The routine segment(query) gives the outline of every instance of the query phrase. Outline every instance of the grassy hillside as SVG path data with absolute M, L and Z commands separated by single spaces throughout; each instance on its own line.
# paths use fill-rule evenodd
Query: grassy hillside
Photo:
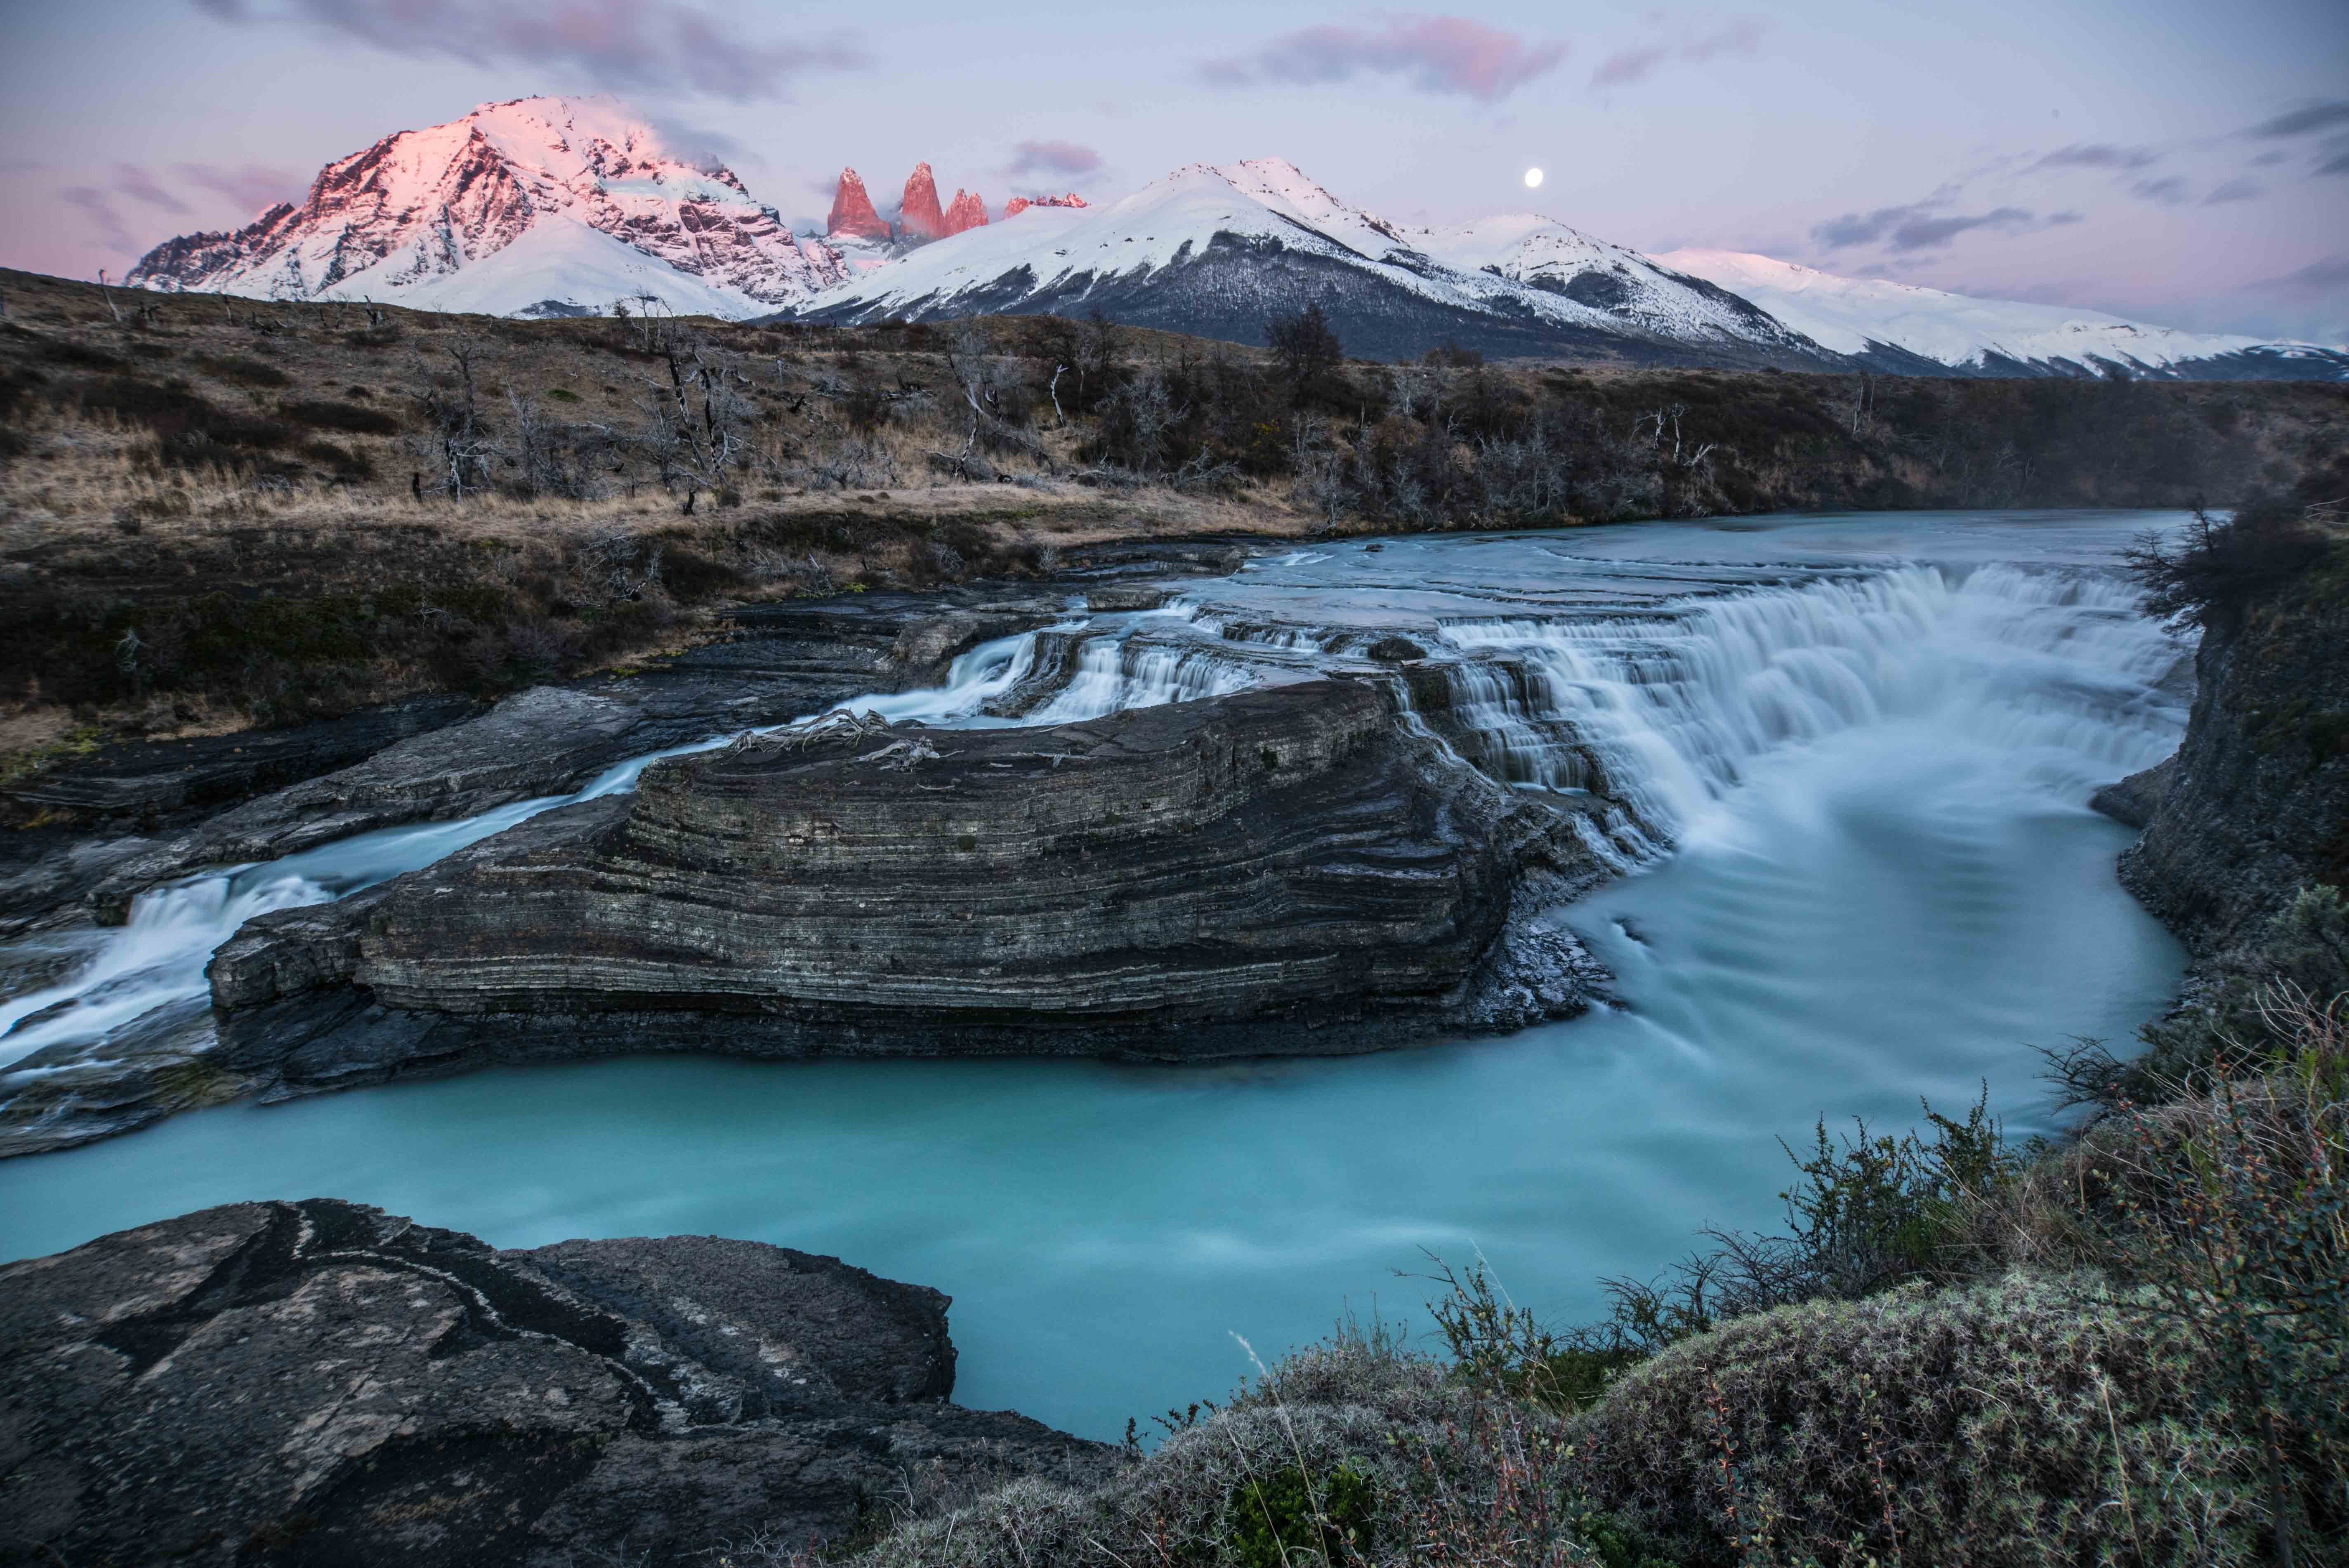
M 142 294 L 6 272 L 0 298 L 0 756 L 102 733 L 181 734 L 330 713 L 419 690 L 496 691 L 676 645 L 745 599 L 1050 573 L 1067 547 L 1118 539 L 1551 525 L 1799 508 L 2220 503 L 2344 427 L 2349 390 L 2319 385 L 1999 382 L 1602 370 L 1440 354 L 1423 366 L 1377 366 L 1040 317 L 849 329 L 631 317 L 526 323 L 376 307 Z

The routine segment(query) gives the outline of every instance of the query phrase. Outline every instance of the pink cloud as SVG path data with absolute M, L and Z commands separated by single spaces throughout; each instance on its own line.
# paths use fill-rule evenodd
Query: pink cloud
M 1008 172 L 1014 176 L 1041 173 L 1056 177 L 1080 176 L 1098 171 L 1102 164 L 1102 158 L 1092 149 L 1068 140 L 1027 140 L 1017 145 Z
M 1556 67 L 1568 52 L 1563 43 L 1532 43 L 1523 37 L 1459 16 L 1395 16 L 1373 26 L 1318 26 L 1281 36 L 1251 55 L 1212 61 L 1202 68 L 1209 81 L 1234 86 L 1276 83 L 1316 85 L 1348 81 L 1363 73 L 1402 77 L 1422 90 L 1495 101 Z

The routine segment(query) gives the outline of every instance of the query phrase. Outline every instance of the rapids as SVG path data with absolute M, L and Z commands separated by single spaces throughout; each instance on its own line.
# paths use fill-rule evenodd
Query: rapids
M 1988 1089 L 2014 1132 L 2050 1125 L 2033 1047 L 2083 1034 L 2123 1040 L 2175 990 L 2182 954 L 2112 878 L 2127 831 L 2085 810 L 2093 788 L 2165 756 L 2183 727 L 2182 645 L 2140 616 L 2109 565 L 2120 542 L 2174 516 L 2035 513 L 1791 518 L 1324 544 L 1198 584 L 1160 611 L 1097 616 L 972 650 L 941 688 L 854 704 L 935 724 L 1048 723 L 1347 668 L 1405 685 L 1371 650 L 1401 636 L 1429 655 L 1450 697 L 1424 718 L 1470 764 L 1529 789 L 1602 789 L 1617 802 L 1593 846 L 1630 875 L 1551 915 L 1578 930 L 1619 977 L 1620 1007 L 1516 1035 L 1376 1057 L 1178 1069 L 1062 1062 L 747 1062 L 654 1058 L 518 1070 L 187 1115 L 112 1142 L 0 1164 L 0 1258 L 50 1252 L 137 1222 L 237 1197 L 342 1195 L 520 1246 L 575 1235 L 713 1232 L 799 1245 L 953 1294 L 962 1403 L 1010 1407 L 1092 1436 L 1116 1436 L 1127 1417 L 1222 1391 L 1247 1367 L 1236 1334 L 1265 1354 L 1318 1335 L 1345 1307 L 1419 1319 L 1421 1249 L 1460 1260 L 1481 1249 L 1515 1296 L 1562 1317 L 1594 1309 L 1597 1275 L 1656 1271 L 1710 1224 L 1769 1224 L 1790 1141 L 1819 1116 L 1900 1125 Z M 120 932 L 76 934 L 77 971 L 0 1005 L 0 1066 L 60 1040 L 101 1056 L 117 1032 L 173 1016 L 202 1027 L 203 961 L 250 914 L 346 894 L 564 801 L 550 798 L 471 820 L 376 833 L 147 894 Z M 1009 702 L 1040 676 L 1039 636 L 1076 640 L 1053 690 Z M 615 768 L 571 799 L 633 788 L 648 757 Z

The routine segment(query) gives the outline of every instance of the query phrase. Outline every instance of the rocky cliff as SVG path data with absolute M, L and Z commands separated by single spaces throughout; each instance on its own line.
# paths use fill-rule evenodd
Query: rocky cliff
M 577 1241 L 514 1253 L 345 1202 L 229 1204 L 101 1238 L 67 1253 L 0 1266 L 0 1561 L 105 1565 L 156 1563 L 564 1568 L 598 1563 L 679 1563 L 761 1534 L 794 1550 L 839 1537 L 909 1484 L 952 1488 L 1030 1476 L 1080 1485 L 1106 1477 L 1118 1455 L 1019 1416 L 956 1408 L 947 1296 L 802 1252 L 713 1237 Z
M 633 795 L 556 810 L 349 901 L 254 919 L 214 958 L 211 980 L 230 1068 L 274 1098 L 500 1061 L 674 1047 L 754 1054 L 1089 1054 L 1172 1059 L 1356 1050 L 1465 1027 L 1508 1027 L 1578 1010 L 1592 969 L 1571 937 L 1510 920 L 1514 909 L 1603 877 L 1564 810 L 1498 786 L 1399 721 L 1392 689 L 1371 680 L 1331 678 L 1032 729 L 890 732 L 795 742 L 758 740 L 654 767 Z
M 2100 808 L 2146 829 L 2139 841 L 2122 856 L 2121 875 L 2132 892 L 2189 943 L 2204 962 L 2254 943 L 2300 889 L 2319 886 L 2349 890 L 2349 544 L 2335 542 L 2327 562 L 2257 603 L 2209 618 L 2197 657 L 2198 692 L 2185 740 L 2174 758 L 2099 796 Z

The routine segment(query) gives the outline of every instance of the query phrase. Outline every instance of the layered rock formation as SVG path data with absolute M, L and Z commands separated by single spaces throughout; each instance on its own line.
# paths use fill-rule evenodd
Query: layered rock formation
M 257 917 L 215 956 L 211 975 L 228 1067 L 274 1098 L 499 1061 L 669 1047 L 757 1054 L 1089 1054 L 1171 1059 L 1357 1050 L 1465 1027 L 1506 1027 L 1578 1010 L 1591 970 L 1572 936 L 1509 923 L 1529 880 L 1544 900 L 1603 877 L 1563 810 L 1498 786 L 1399 720 L 1392 689 L 1371 680 L 1330 679 L 1136 710 L 1061 727 L 747 742 L 655 766 L 634 795 L 564 808 L 340 903 Z
M 875 211 L 863 181 L 853 168 L 843 169 L 827 221 L 827 237 L 885 241 L 890 238 L 889 227 Z
M 929 164 L 925 160 L 916 165 L 905 182 L 901 201 L 899 222 L 905 233 L 918 240 L 930 241 L 942 237 L 946 231 L 934 176 Z
M 761 1534 L 795 1550 L 843 1535 L 916 1473 L 932 1485 L 998 1482 L 1025 1474 L 1078 1485 L 1105 1478 L 1118 1455 L 1020 1417 L 955 1408 L 947 1296 L 803 1253 L 712 1236 L 578 1242 L 514 1253 L 345 1202 L 224 1205 L 102 1238 L 70 1252 L 0 1267 L 0 1561 L 98 1564 L 155 1562 L 552 1568 L 598 1562 L 678 1563 Z
M 943 222 L 943 233 L 948 236 L 988 225 L 988 219 L 984 201 L 978 194 L 957 188 L 955 197 L 945 211 Z

